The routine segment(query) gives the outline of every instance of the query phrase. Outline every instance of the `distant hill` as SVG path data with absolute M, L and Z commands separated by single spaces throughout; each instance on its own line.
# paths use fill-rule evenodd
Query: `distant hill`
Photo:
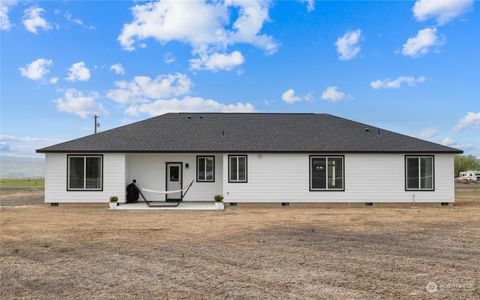
M 15 157 L 0 155 L 0 178 L 31 178 L 44 177 L 44 158 Z

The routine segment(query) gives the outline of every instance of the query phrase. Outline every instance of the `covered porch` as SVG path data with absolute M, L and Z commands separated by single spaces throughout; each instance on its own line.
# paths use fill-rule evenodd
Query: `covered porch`
M 175 209 L 208 209 L 216 204 L 213 201 L 215 195 L 223 194 L 223 154 L 196 153 L 127 153 L 125 156 L 125 185 L 130 184 L 134 179 L 140 188 L 147 189 L 141 191 L 149 201 L 162 201 L 183 202 Z M 121 204 L 122 209 L 154 209 L 154 207 L 149 207 L 144 203 L 140 196 L 139 203 L 133 203 L 128 206 Z M 193 182 L 188 191 L 168 194 L 156 193 L 153 191 L 171 191 L 184 190 Z M 156 208 L 157 209 L 174 209 L 171 207 Z

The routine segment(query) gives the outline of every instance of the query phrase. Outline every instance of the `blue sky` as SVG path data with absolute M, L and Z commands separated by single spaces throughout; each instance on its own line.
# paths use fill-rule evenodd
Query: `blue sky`
M 232 111 L 329 113 L 462 149 L 467 153 L 480 157 L 480 93 L 478 88 L 480 64 L 480 4 L 470 0 L 353 2 L 313 1 L 234 1 L 220 2 L 184 1 L 180 2 L 80 1 L 8 1 L 2 1 L 0 14 L 1 36 L 1 128 L 0 149 L 5 155 L 32 156 L 35 148 L 87 135 L 92 132 L 92 114 L 100 114 L 101 131 L 170 111 Z

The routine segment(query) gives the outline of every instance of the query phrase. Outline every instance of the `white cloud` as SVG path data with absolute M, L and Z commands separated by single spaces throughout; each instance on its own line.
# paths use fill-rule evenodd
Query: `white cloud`
M 471 151 L 476 148 L 475 145 L 474 145 L 467 143 L 460 143 L 449 137 L 445 137 L 442 139 L 438 139 L 436 138 L 432 141 L 442 144 L 442 145 L 458 149 L 467 150 Z M 434 127 L 430 127 L 422 130 L 419 135 L 420 138 L 428 139 L 432 140 L 431 139 L 438 135 L 438 129 Z
M 123 127 L 123 125 L 127 125 L 132 123 L 140 121 L 140 120 L 136 118 L 127 117 L 120 119 L 120 123 Z
M 28 78 L 32 80 L 43 80 L 45 77 L 50 71 L 50 69 L 53 65 L 53 61 L 50 59 L 41 58 L 34 61 L 28 65 L 19 68 L 21 75 Z
M 66 20 L 72 23 L 80 26 L 86 29 L 95 29 L 95 27 L 94 26 L 85 24 L 83 21 L 78 18 L 73 17 L 69 12 L 66 12 L 64 15 Z
M 118 38 L 121 45 L 128 50 L 134 50 L 134 45 L 136 40 L 143 40 L 149 38 L 154 38 L 163 43 L 175 40 L 192 44 L 195 48 L 214 43 L 218 43 L 227 37 L 223 24 L 227 22 L 228 14 L 225 8 L 221 5 L 217 3 L 206 4 L 202 1 L 164 1 L 152 2 L 135 6 L 132 9 L 134 19 L 132 23 L 124 24 L 122 32 Z
M 429 127 L 424 129 L 420 132 L 419 137 L 422 138 L 426 139 L 431 138 L 437 135 L 439 131 L 438 130 L 437 128 L 433 127 Z
M 0 29 L 3 30 L 8 30 L 10 29 L 12 25 L 9 18 L 8 14 L 11 8 L 16 5 L 17 1 L 18 0 L 3 0 L 1 1 L 0 2 Z
M 270 100 L 266 99 L 263 101 L 264 105 L 269 106 L 271 106 L 275 104 L 275 101 L 274 100 Z
M 475 113 L 473 112 L 468 112 L 465 116 L 460 119 L 453 129 L 453 130 L 458 132 L 459 131 L 470 128 L 480 128 L 480 112 Z
M 337 86 L 329 86 L 322 92 L 321 99 L 333 102 L 336 102 L 341 101 L 347 98 L 349 96 L 348 95 L 340 91 L 339 91 Z
M 140 113 L 144 113 L 153 116 L 171 112 L 255 112 L 255 107 L 250 103 L 242 103 L 224 104 L 211 99 L 206 99 L 199 97 L 193 97 L 187 96 L 181 99 L 174 98 L 167 100 L 159 99 L 150 103 L 145 103 L 128 107 L 126 113 L 132 116 L 136 116 Z
M 440 26 L 452 20 L 458 16 L 469 11 L 473 8 L 474 0 L 417 0 L 413 8 L 413 12 L 415 17 L 418 21 L 424 21 L 431 18 L 435 18 Z
M 2 160 L 7 156 L 35 156 L 35 149 L 42 148 L 48 145 L 60 142 L 60 140 L 55 138 L 40 137 L 22 136 L 4 135 L 0 135 L 0 152 L 2 156 L 0 158 L 1 171 L 4 176 L 6 170 L 8 174 L 8 168 L 9 166 L 12 172 L 9 172 L 17 174 L 21 171 L 22 165 L 17 162 L 10 164 L 3 164 L 6 162 Z M 32 175 L 31 170 L 27 170 L 26 175 L 30 176 Z M 42 174 L 40 171 L 38 175 Z
M 122 65 L 123 64 L 118 63 L 113 65 L 110 68 L 110 70 L 114 72 L 119 75 L 124 75 L 125 73 L 125 71 Z
M 2 175 L 7 174 L 5 177 L 10 177 L 8 178 L 17 177 L 34 177 L 36 172 L 38 177 L 44 176 L 42 170 L 35 172 L 29 169 L 26 173 L 22 173 L 17 162 L 9 170 L 8 166 L 4 166 L 4 160 L 8 157 L 30 157 L 41 156 L 35 152 L 36 149 L 44 147 L 49 144 L 37 145 L 29 143 L 24 143 L 20 142 L 10 143 L 0 142 L 0 158 L 2 165 L 0 172 Z
M 130 51 L 135 49 L 135 43 L 152 37 L 162 43 L 166 43 L 170 41 L 178 41 L 190 44 L 195 52 L 200 52 L 212 47 L 223 50 L 230 45 L 237 43 L 251 44 L 264 50 L 268 53 L 276 52 L 278 45 L 271 36 L 260 33 L 264 23 L 269 19 L 268 13 L 271 3 L 267 0 L 246 1 L 232 0 L 227 0 L 223 2 L 197 0 L 185 1 L 162 0 L 164 1 L 151 2 L 137 5 L 132 8 L 133 21 L 124 25 L 118 40 L 123 48 Z
M 105 109 L 103 105 L 97 102 L 99 97 L 98 93 L 94 92 L 90 93 L 86 93 L 79 91 L 75 89 L 67 89 L 62 97 L 54 101 L 57 105 L 56 106 L 59 111 L 77 115 L 83 118 L 89 117 L 95 114 L 98 115 L 108 115 L 108 113 Z
M 466 150 L 469 149 L 474 149 L 475 147 L 474 145 L 466 143 L 458 143 L 449 137 L 444 137 L 440 142 L 442 145 L 458 149 Z
M 356 29 L 358 30 L 346 32 L 342 37 L 339 37 L 335 43 L 340 60 L 350 60 L 356 57 L 362 48 L 358 45 L 360 41 L 361 37 L 361 29 Z
M 90 79 L 91 75 L 90 71 L 86 66 L 84 62 L 73 63 L 72 65 L 69 69 L 69 73 L 66 79 L 66 80 L 71 81 L 86 81 Z
M 211 54 L 201 53 L 199 58 L 191 59 L 190 62 L 190 66 L 192 70 L 209 70 L 215 72 L 222 70 L 231 70 L 240 65 L 244 63 L 245 60 L 240 51 L 235 51 L 229 54 L 217 53 Z
M 310 12 L 315 10 L 315 0 L 299 0 L 304 3 L 305 3 L 307 7 L 307 11 Z
M 166 64 L 170 64 L 174 62 L 175 62 L 176 58 L 175 57 L 172 53 L 166 53 L 164 56 L 164 61 Z
M 442 139 L 440 143 L 443 145 L 448 146 L 452 146 L 455 142 L 454 140 L 448 137 L 446 137 Z
M 188 76 L 180 73 L 174 74 L 160 75 L 155 78 L 151 78 L 147 76 L 136 76 L 130 81 L 119 81 L 115 82 L 116 88 L 111 90 L 106 94 L 108 98 L 120 104 L 127 105 L 125 113 L 130 116 L 137 116 L 141 114 L 156 115 L 168 112 L 254 112 L 255 108 L 252 104 L 240 102 L 231 104 L 225 104 L 211 99 L 207 99 L 200 97 L 185 96 L 191 92 L 192 82 Z M 179 99 L 178 96 L 183 96 Z
M 143 102 L 155 99 L 169 98 L 171 97 L 188 94 L 190 92 L 192 85 L 190 78 L 186 75 L 177 72 L 176 74 L 160 75 L 153 79 L 147 76 L 135 76 L 130 82 L 124 81 L 119 81 L 115 82 L 116 89 L 111 90 L 107 93 L 107 97 L 121 104 Z
M 59 140 L 50 138 L 34 137 L 23 137 L 8 135 L 0 135 L 0 142 L 26 142 L 30 143 L 41 142 L 48 142 L 46 143 L 55 142 Z
M 311 92 L 305 95 L 299 96 L 301 95 L 296 95 L 294 90 L 293 89 L 289 89 L 283 93 L 281 97 L 284 102 L 290 104 L 291 104 L 302 101 L 309 101 L 313 100 L 313 93 Z
M 412 76 L 399 76 L 399 77 L 395 79 L 391 79 L 377 80 L 371 82 L 370 85 L 373 89 L 379 89 L 386 88 L 395 89 L 399 88 L 404 84 L 408 85 L 409 86 L 414 86 L 427 80 L 425 76 L 414 77 Z
M 437 46 L 444 44 L 444 40 L 438 37 L 436 28 L 424 28 L 426 29 L 419 30 L 416 36 L 408 39 L 407 42 L 403 45 L 402 52 L 403 56 L 417 57 L 425 55 L 430 52 L 431 48 Z
M 302 98 L 296 95 L 295 96 L 295 92 L 293 89 L 289 89 L 283 93 L 281 97 L 283 101 L 289 104 L 292 104 L 297 102 L 302 101 Z
M 23 23 L 27 31 L 37 34 L 38 33 L 38 29 L 49 30 L 52 28 L 50 24 L 42 17 L 42 14 L 46 11 L 42 8 L 38 7 L 30 7 L 24 11 L 24 14 Z

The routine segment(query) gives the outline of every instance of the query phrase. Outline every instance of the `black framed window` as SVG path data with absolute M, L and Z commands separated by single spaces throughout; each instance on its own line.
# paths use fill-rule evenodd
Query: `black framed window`
M 310 191 L 344 191 L 344 156 L 310 156 Z
M 405 182 L 407 191 L 434 191 L 434 156 L 405 156 Z
M 229 155 L 229 182 L 232 183 L 246 183 L 247 181 L 247 156 L 245 155 Z
M 100 155 L 67 155 L 67 190 L 78 191 L 100 191 L 103 187 L 103 157 Z
M 197 156 L 197 182 L 214 182 L 215 180 L 215 157 L 213 156 Z

